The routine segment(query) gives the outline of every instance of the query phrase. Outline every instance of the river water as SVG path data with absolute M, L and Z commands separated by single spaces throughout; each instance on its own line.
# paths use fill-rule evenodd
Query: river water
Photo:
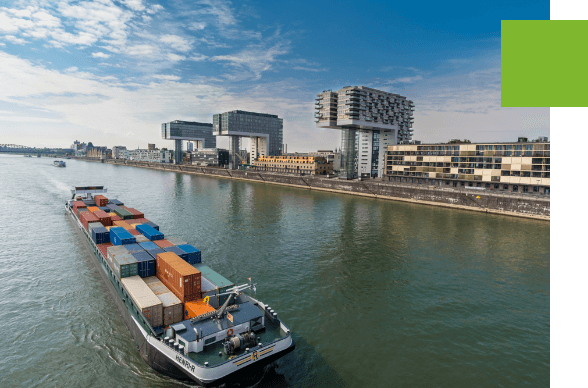
M 539 221 L 241 181 L 70 160 L 65 168 L 53 168 L 51 159 L 0 155 L 0 317 L 5 333 L 0 344 L 0 386 L 47 387 L 159 387 L 184 385 L 155 372 L 141 360 L 127 329 L 105 291 L 84 241 L 80 241 L 62 209 L 72 185 L 106 185 L 108 195 L 140 210 L 166 234 L 182 238 L 202 250 L 203 261 L 235 283 L 251 278 L 258 284 L 257 297 L 271 305 L 294 333 L 297 349 L 274 364 L 258 382 L 257 387 L 478 387 L 549 386 L 550 302 L 549 222 Z

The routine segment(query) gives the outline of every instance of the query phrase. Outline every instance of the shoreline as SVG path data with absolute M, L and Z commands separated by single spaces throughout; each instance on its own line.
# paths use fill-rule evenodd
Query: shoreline
M 520 212 L 490 208 L 479 203 L 475 198 L 479 200 L 480 196 L 514 200 L 525 200 L 529 203 L 542 204 L 549 207 L 549 199 L 524 198 L 514 195 L 510 196 L 484 192 L 463 193 L 457 190 L 446 191 L 436 188 L 403 186 L 386 184 L 382 182 L 368 182 L 340 181 L 335 178 L 325 178 L 310 176 L 300 176 L 253 171 L 231 170 L 185 165 L 168 165 L 146 162 L 135 162 L 131 161 L 119 162 L 112 160 L 94 160 L 86 158 L 71 158 L 76 160 L 144 168 L 155 170 L 170 171 L 219 178 L 239 180 L 277 185 L 342 194 L 358 196 L 431 206 L 435 206 L 476 212 L 546 221 L 550 221 L 549 215 Z M 376 185 L 376 189 L 391 190 L 398 189 L 409 192 L 420 191 L 428 192 L 429 196 L 435 197 L 435 194 L 441 194 L 442 199 L 457 203 L 455 197 L 460 195 L 478 206 L 470 206 L 462 204 L 428 200 L 420 198 L 409 198 L 398 196 L 379 194 L 369 189 L 368 185 Z M 319 180 L 335 181 L 336 185 L 346 187 L 346 190 L 327 187 L 318 187 L 308 183 L 315 183 Z M 305 184 L 282 182 L 276 180 L 300 181 Z M 407 193 L 402 193 L 405 197 Z M 498 203 L 498 199 L 493 200 Z

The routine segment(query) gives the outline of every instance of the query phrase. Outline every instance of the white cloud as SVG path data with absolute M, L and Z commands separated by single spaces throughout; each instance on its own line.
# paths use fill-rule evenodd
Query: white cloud
M 132 46 L 127 48 L 126 51 L 129 55 L 136 56 L 149 56 L 154 54 L 154 52 L 158 49 L 154 46 L 150 45 L 135 45 L 137 46 Z
M 92 57 L 97 58 L 101 58 L 106 59 L 110 57 L 112 55 L 101 52 L 94 52 L 93 54 L 92 52 Z
M 143 3 L 142 0 L 121 0 L 121 2 L 127 6 L 129 8 L 135 11 L 142 11 L 146 9 L 146 8 Z
M 31 42 L 29 42 L 21 38 L 18 38 L 14 36 L 10 35 L 7 35 L 3 38 L 10 42 L 14 44 L 24 45 Z
M 158 4 L 154 4 L 156 5 L 153 5 L 149 8 L 147 9 L 147 13 L 152 14 L 154 14 L 164 9 L 164 7 Z
M 193 22 L 187 27 L 191 30 L 204 30 L 206 26 L 206 23 L 202 22 Z
M 167 56 L 170 61 L 175 62 L 185 60 L 186 58 L 187 57 L 171 53 L 168 53 Z
M 327 71 L 327 69 L 319 69 L 304 67 L 298 66 L 293 67 L 294 70 L 301 70 L 305 71 L 318 72 Z
M 407 77 L 402 77 L 391 80 L 386 83 L 392 84 L 397 83 L 415 83 L 415 82 L 423 80 L 423 77 L 420 75 L 415 75 L 417 76 Z
M 172 75 L 154 75 L 153 78 L 165 80 L 172 81 L 177 81 L 181 79 L 181 77 Z
M 159 38 L 159 41 L 168 45 L 174 49 L 180 51 L 184 52 L 190 50 L 190 43 L 185 39 L 179 36 L 175 35 L 164 35 Z
M 252 77 L 257 80 L 261 78 L 262 73 L 271 69 L 272 65 L 276 60 L 276 57 L 288 53 L 287 49 L 281 44 L 279 43 L 268 49 L 258 46 L 251 46 L 235 54 L 215 56 L 210 59 L 213 61 L 227 61 L 234 67 L 238 69 L 248 69 L 250 74 L 239 73 L 231 75 L 224 75 L 228 78 L 237 79 L 242 79 Z
M 197 55 L 189 58 L 190 60 L 195 61 L 203 61 L 207 59 L 208 57 L 204 55 Z

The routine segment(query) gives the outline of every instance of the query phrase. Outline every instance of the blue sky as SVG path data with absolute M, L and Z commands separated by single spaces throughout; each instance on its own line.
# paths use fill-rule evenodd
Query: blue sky
M 319 91 L 351 85 L 364 85 L 405 95 L 416 103 L 414 139 L 438 143 L 454 138 L 467 138 L 473 141 L 512 141 L 518 136 L 549 136 L 549 108 L 500 108 L 500 21 L 508 19 L 549 19 L 549 1 L 438 2 L 344 1 L 335 2 L 189 1 L 28 1 L 0 2 L 0 143 L 66 147 L 75 139 L 109 146 L 146 147 L 147 141 L 170 147 L 160 136 L 160 123 L 176 119 L 212 122 L 212 114 L 237 109 L 279 114 L 284 120 L 284 137 L 290 152 L 338 148 L 341 137 L 337 130 L 317 129 L 313 120 L 314 98 Z M 221 139 L 218 146 L 227 146 Z

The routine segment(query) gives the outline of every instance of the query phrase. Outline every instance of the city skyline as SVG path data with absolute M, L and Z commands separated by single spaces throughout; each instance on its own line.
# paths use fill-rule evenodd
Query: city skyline
M 413 5 L 380 3 L 361 4 L 343 3 L 335 9 L 319 4 L 296 4 L 262 4 L 258 2 L 144 2 L 139 0 L 115 2 L 101 1 L 51 4 L 29 0 L 0 8 L 0 75 L 5 86 L 0 93 L 0 136 L 4 142 L 34 146 L 68 147 L 73 138 L 108 146 L 155 143 L 159 147 L 173 147 L 171 142 L 160 139 L 160 123 L 175 120 L 212 122 L 213 114 L 237 109 L 274 114 L 284 118 L 284 142 L 293 153 L 340 147 L 340 135 L 337 130 L 315 128 L 313 113 L 316 94 L 327 88 L 338 89 L 350 85 L 363 85 L 406 96 L 416 104 L 413 139 L 428 142 L 445 142 L 455 137 L 475 141 L 512 141 L 518 137 L 549 136 L 549 108 L 500 108 L 500 19 L 549 19 L 549 2 L 499 2 L 491 4 L 428 4 L 416 14 Z M 218 147 L 229 148 L 227 139 L 219 139 Z

